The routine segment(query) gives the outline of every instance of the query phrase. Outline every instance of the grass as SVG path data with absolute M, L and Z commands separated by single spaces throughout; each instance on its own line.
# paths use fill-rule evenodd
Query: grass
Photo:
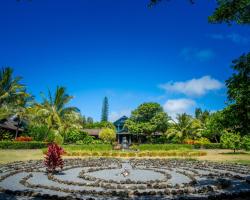
M 0 150 L 0 164 L 12 162 L 17 161 L 34 160 L 43 159 L 44 156 L 42 150 L 35 149 L 33 150 L 29 149 L 23 150 L 13 150 L 7 149 L 9 150 Z
M 105 150 L 103 146 L 100 151 L 87 151 L 83 149 L 79 149 L 81 145 L 70 145 L 63 148 L 67 149 L 65 150 L 70 150 L 71 156 L 64 156 L 64 158 L 71 158 L 78 157 L 82 158 L 87 157 L 97 157 L 101 156 L 108 157 L 119 157 L 128 158 L 132 157 L 141 158 L 147 157 L 152 158 L 174 158 L 192 160 L 192 159 L 213 161 L 246 164 L 250 165 L 250 152 L 246 152 L 244 151 L 240 154 L 236 154 L 232 153 L 232 150 L 211 149 L 207 150 L 195 150 L 185 149 L 162 151 L 155 151 L 157 150 L 150 151 L 128 152 Z M 33 160 L 42 159 L 44 158 L 43 151 L 39 149 L 29 150 L 30 149 L 24 150 L 15 150 L 8 149 L 4 150 L 0 150 L 0 164 L 18 161 Z
M 250 152 L 242 151 L 241 152 L 243 153 L 238 154 L 234 154 L 232 150 L 224 150 L 212 149 L 208 150 L 204 150 L 207 152 L 207 156 L 197 157 L 198 160 L 206 160 L 211 161 L 224 162 L 237 163 L 246 164 L 250 164 Z

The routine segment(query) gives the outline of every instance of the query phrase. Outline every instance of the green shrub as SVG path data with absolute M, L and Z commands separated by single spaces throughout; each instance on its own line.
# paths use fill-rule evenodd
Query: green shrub
M 204 137 L 202 137 L 198 139 L 194 142 L 199 144 L 202 145 L 206 145 L 211 143 L 209 139 Z
M 54 142 L 55 138 L 55 133 L 52 131 L 51 130 L 48 134 L 48 136 L 47 136 L 45 141 L 49 143 L 50 143 Z
M 233 149 L 235 153 L 235 150 L 240 148 L 241 144 L 241 138 L 239 133 L 235 134 L 237 133 L 227 132 L 229 131 L 224 131 L 224 132 L 221 137 L 220 140 L 223 147 L 226 148 Z
M 64 140 L 64 138 L 58 133 L 59 134 L 55 134 L 54 141 L 56 144 L 61 145 L 63 144 Z
M 107 128 L 103 128 L 100 132 L 99 136 L 101 140 L 105 141 L 103 142 L 111 143 L 115 141 L 116 137 L 115 131 L 113 129 Z
M 0 149 L 38 149 L 45 148 L 47 147 L 47 143 L 43 142 L 32 141 L 30 142 L 20 142 L 4 141 L 0 141 Z
M 247 135 L 243 137 L 242 140 L 242 148 L 243 148 L 248 151 L 250 151 L 250 136 L 248 135 Z
M 14 139 L 14 135 L 12 134 L 8 131 L 0 129 L 0 141 L 5 140 L 10 140 Z
M 165 144 L 170 142 L 170 140 L 168 139 L 166 134 L 162 135 L 158 137 L 152 137 L 150 141 L 151 143 L 156 144 Z
M 86 137 L 90 137 L 86 132 L 82 132 L 77 130 L 72 130 L 68 131 L 65 135 L 65 142 L 68 143 L 76 143 L 77 141 L 81 141 L 86 139 Z
M 38 126 L 32 125 L 31 127 L 30 125 L 25 133 L 27 135 L 33 138 L 33 140 L 38 141 L 45 141 L 47 139 L 48 135 L 52 134 L 53 131 L 49 129 L 48 128 L 47 126 L 43 125 L 36 125 Z M 53 141 L 52 139 L 51 143 Z
M 83 140 L 76 141 L 76 144 L 82 145 L 83 144 L 87 144 L 85 145 L 92 144 L 103 144 L 104 142 L 100 140 L 96 139 L 92 136 L 87 135 Z

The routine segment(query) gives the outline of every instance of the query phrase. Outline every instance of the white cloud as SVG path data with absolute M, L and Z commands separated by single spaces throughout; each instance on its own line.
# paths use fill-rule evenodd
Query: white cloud
M 181 82 L 169 82 L 165 84 L 161 84 L 160 87 L 168 92 L 180 93 L 184 94 L 188 96 L 201 96 L 205 94 L 210 91 L 215 90 L 221 89 L 223 87 L 223 83 L 222 83 L 219 81 L 210 77 L 211 76 L 203 76 L 203 77 L 196 79 L 195 78 L 187 81 Z
M 127 110 L 116 111 L 112 111 L 109 118 L 110 121 L 113 122 L 120 118 L 120 117 L 125 116 L 129 117 L 131 113 L 131 110 L 129 109 L 125 109 Z
M 250 38 L 248 37 L 246 37 L 237 33 L 232 33 L 228 34 L 210 34 L 207 36 L 213 39 L 220 40 L 228 40 L 236 44 L 239 44 L 246 45 L 250 43 Z
M 183 98 L 181 99 L 173 99 L 167 100 L 163 107 L 164 109 L 168 114 L 170 116 L 174 119 L 176 118 L 176 114 L 181 113 L 185 113 L 183 112 L 190 113 L 191 109 L 196 105 L 196 102 L 190 99 Z
M 192 60 L 197 61 L 195 60 L 202 61 L 206 61 L 211 60 L 214 56 L 215 58 L 215 55 L 213 51 L 209 49 L 205 49 L 189 48 L 183 48 L 181 52 L 181 56 L 185 59 L 183 60 L 190 61 L 194 61 Z

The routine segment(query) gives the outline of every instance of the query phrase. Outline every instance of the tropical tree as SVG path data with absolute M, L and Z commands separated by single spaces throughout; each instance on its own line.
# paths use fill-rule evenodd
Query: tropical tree
M 205 110 L 204 111 L 200 108 L 196 108 L 195 111 L 195 118 L 199 120 L 204 124 L 206 120 L 209 116 L 210 115 L 209 111 Z
M 211 23 L 220 23 L 225 22 L 229 24 L 233 22 L 235 22 L 239 24 L 249 24 L 250 22 L 250 0 L 217 0 L 217 6 L 214 11 L 212 15 L 208 17 L 208 21 Z M 149 6 L 152 6 L 163 0 L 150 0 L 150 2 Z M 192 4 L 194 4 L 196 0 L 187 0 Z
M 224 123 L 226 122 L 225 119 L 224 111 L 218 111 L 213 113 L 207 118 L 206 119 L 204 124 L 204 128 L 202 132 L 202 136 L 207 138 L 211 141 L 218 143 L 220 142 L 220 138 L 223 132 L 228 126 L 228 125 Z
M 102 108 L 101 122 L 107 122 L 108 121 L 109 107 L 108 98 L 106 97 L 104 97 Z
M 0 72 L 0 120 L 8 118 L 12 116 L 15 121 L 17 122 L 16 137 L 18 136 L 19 129 L 23 122 L 26 118 L 26 108 L 29 103 L 33 100 L 32 96 L 26 92 L 26 89 L 24 85 L 20 83 L 20 82 L 22 78 L 18 76 L 16 77 L 13 76 L 13 69 L 9 67 L 4 67 Z
M 173 120 L 173 122 L 170 126 L 168 130 L 166 132 L 167 138 L 172 139 L 177 142 L 182 142 L 186 139 L 195 139 L 199 137 L 201 137 L 202 127 L 202 125 L 200 121 L 196 119 L 194 119 L 189 115 L 185 113 L 181 114 L 178 114 L 176 118 L 176 121 Z
M 159 132 L 164 132 L 167 130 L 169 123 L 168 124 L 169 119 L 168 115 L 163 111 L 163 109 L 160 104 L 151 102 L 149 103 L 145 103 L 141 104 L 138 108 L 133 111 L 132 112 L 131 116 L 125 123 L 125 127 L 128 128 L 129 132 L 133 133 L 134 134 L 138 137 L 139 142 L 142 135 L 145 135 L 151 137 L 152 133 Z
M 28 95 L 26 92 L 25 87 L 24 85 L 20 83 L 20 82 L 22 78 L 17 76 L 18 77 L 13 77 L 13 69 L 9 67 L 5 67 L 0 70 L 0 106 L 12 104 L 16 105 L 20 104 L 21 101 L 22 103 L 23 98 L 27 97 Z
M 91 117 L 87 117 L 86 124 L 93 124 L 94 122 L 93 118 Z
M 226 148 L 233 149 L 235 154 L 235 151 L 241 147 L 241 137 L 239 133 L 236 133 L 238 134 L 232 132 L 224 131 L 224 133 L 222 135 L 220 140 L 223 147 Z
M 77 129 L 82 127 L 82 123 L 79 111 L 79 109 L 75 107 L 67 107 L 67 105 L 73 97 L 73 96 L 68 95 L 66 92 L 66 88 L 58 86 L 53 96 L 51 92 L 49 89 L 48 96 L 42 95 L 44 101 L 40 104 L 36 104 L 31 108 L 30 109 L 30 114 L 32 118 L 31 121 L 34 123 L 42 124 L 46 124 L 48 128 L 48 131 L 52 129 L 57 131 L 62 134 L 66 134 L 68 129 L 75 128 Z
M 10 117 L 12 113 L 12 110 L 10 109 L 11 108 L 6 105 L 4 105 L 0 107 L 0 122 L 2 120 Z
M 233 65 L 232 67 L 236 72 L 232 74 L 232 76 L 226 81 L 226 85 L 228 89 L 227 93 L 229 106 L 225 110 L 224 112 L 226 116 L 226 120 L 230 119 L 230 128 L 234 129 L 236 131 L 234 132 L 239 132 L 243 135 L 249 134 L 250 126 L 250 90 L 250 53 L 246 54 L 248 55 L 242 55 L 240 58 L 233 61 Z

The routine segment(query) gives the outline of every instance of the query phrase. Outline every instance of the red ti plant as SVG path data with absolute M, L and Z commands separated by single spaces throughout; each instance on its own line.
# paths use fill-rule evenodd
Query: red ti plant
M 54 143 L 50 144 L 49 144 L 47 153 L 46 154 L 44 163 L 47 168 L 47 171 L 51 173 L 55 173 L 56 172 L 56 168 L 61 168 L 61 170 L 62 170 L 64 163 L 64 162 L 61 156 L 64 152 L 63 148 Z

